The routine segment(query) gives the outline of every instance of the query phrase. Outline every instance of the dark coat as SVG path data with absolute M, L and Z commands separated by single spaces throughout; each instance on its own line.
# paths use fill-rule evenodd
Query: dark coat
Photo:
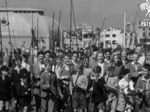
M 92 102 L 95 103 L 100 103 L 105 102 L 106 98 L 105 100 L 105 92 L 104 94 L 105 87 L 104 86 L 105 82 L 104 78 L 100 78 L 95 82 L 94 83 L 93 91 Z
M 26 77 L 29 84 L 30 77 L 29 73 L 25 68 L 21 68 L 19 74 L 18 71 L 15 69 L 13 70 L 11 75 L 11 79 L 13 84 L 13 95 L 16 99 L 18 97 L 17 92 L 17 87 L 21 80 L 21 78 Z
M 6 76 L 4 80 L 3 81 L 2 76 L 0 76 L 0 100 L 10 100 L 11 96 L 11 78 Z
M 20 79 L 23 77 L 27 77 L 29 80 L 30 78 L 28 71 L 24 68 L 21 68 L 19 74 L 18 71 L 15 69 L 13 70 L 11 76 L 12 81 L 15 87 L 18 83 L 20 83 Z
M 20 106 L 27 106 L 29 104 L 30 100 L 30 96 L 28 95 L 30 95 L 28 89 L 29 89 L 28 85 L 25 86 L 20 83 L 17 85 L 17 92 L 18 98 L 18 102 Z M 27 93 L 29 94 L 24 94 Z

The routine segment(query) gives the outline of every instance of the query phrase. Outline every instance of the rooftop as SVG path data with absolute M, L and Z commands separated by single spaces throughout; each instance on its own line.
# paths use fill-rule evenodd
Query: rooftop
M 26 8 L 7 8 L 8 11 L 44 11 L 39 9 Z M 0 7 L 0 11 L 6 11 L 6 7 Z

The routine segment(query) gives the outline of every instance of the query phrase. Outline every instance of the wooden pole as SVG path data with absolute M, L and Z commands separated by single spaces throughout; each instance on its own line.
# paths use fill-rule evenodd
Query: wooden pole
M 74 5 L 72 0 L 72 7 L 73 17 L 75 30 L 76 32 L 76 22 L 75 18 Z M 79 49 L 78 46 L 78 38 L 76 34 L 76 41 L 77 51 L 77 53 Z
M 39 32 L 39 28 L 38 23 L 39 25 L 38 21 L 38 17 L 37 20 L 37 51 L 39 51 L 39 34 L 38 36 Z
M 72 47 L 71 43 L 72 41 L 72 0 L 70 0 L 70 53 L 72 51 L 71 47 Z M 70 57 L 71 59 L 71 54 Z
M 2 42 L 3 44 L 2 40 L 2 36 L 1 23 L 1 19 L 0 22 L 0 38 L 1 50 L 1 57 L 2 67 L 3 65 L 3 45 Z
M 50 49 L 54 49 L 54 24 L 55 12 L 53 12 L 53 16 L 52 25 L 52 32 L 51 43 L 50 41 L 51 45 Z
M 9 16 L 8 11 L 7 0 L 5 0 L 6 10 L 7 17 L 8 25 L 9 38 L 10 42 L 10 44 L 9 42 L 10 46 L 11 52 L 13 50 L 12 47 L 12 43 L 11 38 L 10 29 Z
M 59 48 L 60 47 L 62 47 L 62 36 L 60 36 L 60 28 L 61 16 L 61 9 L 59 13 L 59 17 L 58 30 L 58 37 L 60 44 Z
M 124 39 L 123 40 L 124 44 L 124 48 L 126 48 L 126 10 L 124 13 Z

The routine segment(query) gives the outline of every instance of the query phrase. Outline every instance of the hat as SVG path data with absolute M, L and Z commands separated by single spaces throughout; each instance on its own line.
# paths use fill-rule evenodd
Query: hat
M 0 70 L 3 71 L 7 71 L 8 73 L 9 69 L 7 66 L 2 66 Z

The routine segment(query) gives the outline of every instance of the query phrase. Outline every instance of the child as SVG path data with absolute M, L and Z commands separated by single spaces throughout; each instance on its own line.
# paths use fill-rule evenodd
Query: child
M 117 76 L 114 74 L 113 73 L 115 67 L 110 64 L 108 64 L 106 73 L 104 77 L 105 77 L 106 86 L 107 90 L 107 101 L 106 102 L 107 110 L 110 110 L 110 112 L 115 112 L 116 111 L 117 99 L 118 85 L 118 76 Z
M 90 105 L 92 106 L 91 104 L 93 103 L 95 105 L 93 105 L 93 109 L 89 110 L 91 111 L 93 112 L 93 111 L 98 109 L 98 112 L 104 112 L 105 106 L 105 100 L 106 102 L 104 90 L 105 90 L 105 82 L 104 78 L 99 75 L 101 72 L 101 67 L 97 65 L 97 66 L 94 67 L 92 71 L 91 79 L 93 80 L 93 84 L 90 90 L 92 92 L 91 96 L 92 98 L 90 102 L 91 103 Z
M 145 64 L 143 67 L 143 75 L 140 77 L 139 78 L 136 84 L 136 92 L 140 93 L 138 94 L 137 94 L 135 103 L 136 107 L 135 105 L 135 111 L 138 112 L 142 112 L 140 111 L 145 112 L 149 112 L 150 108 L 150 66 L 149 64 Z
M 76 66 L 81 69 L 79 71 L 78 69 L 76 73 L 72 75 L 70 85 L 70 94 L 71 92 L 73 103 L 72 101 L 73 105 L 72 103 L 74 111 L 75 112 L 79 111 L 77 110 L 80 109 L 80 111 L 86 110 L 87 108 L 86 95 L 86 91 L 88 84 L 88 78 L 86 74 L 83 74 L 83 68 L 80 68 L 79 64 Z
M 6 66 L 2 66 L 1 68 L 0 83 L 0 111 L 3 111 L 3 107 L 5 106 L 5 111 L 8 111 L 9 105 L 9 101 L 11 98 L 11 80 L 9 76 L 8 78 L 9 68 Z
M 122 112 L 131 112 L 133 109 L 133 102 L 134 104 L 132 96 L 130 96 L 134 94 L 132 93 L 135 93 L 134 85 L 133 81 L 129 78 L 129 74 L 126 75 L 120 80 L 118 84 L 119 84 L 119 88 L 118 99 L 117 109 L 116 107 L 117 111 Z
M 19 107 L 21 112 L 27 112 L 28 107 L 30 100 L 29 93 L 30 89 L 28 84 L 27 83 L 27 77 L 26 76 L 22 76 L 21 79 L 20 83 L 17 85 L 17 89 L 18 101 Z

